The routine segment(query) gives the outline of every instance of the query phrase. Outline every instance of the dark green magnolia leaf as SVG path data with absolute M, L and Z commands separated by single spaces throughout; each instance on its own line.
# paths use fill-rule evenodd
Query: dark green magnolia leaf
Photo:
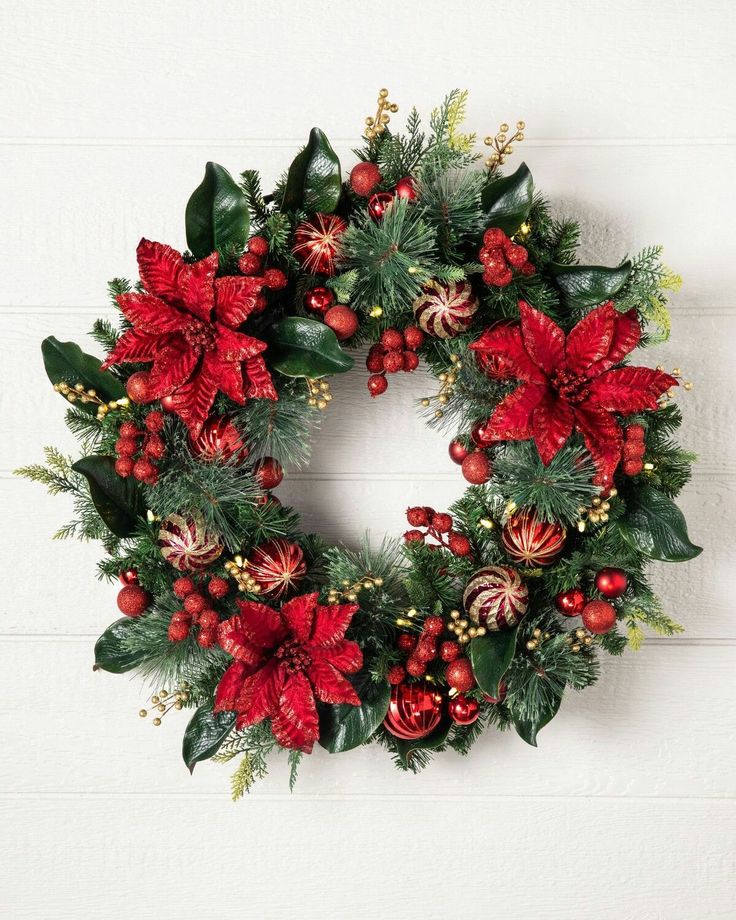
M 238 255 L 243 251 L 249 233 L 249 213 L 245 194 L 225 168 L 213 162 L 207 162 L 204 179 L 200 185 L 192 194 L 187 204 L 185 217 L 187 244 L 195 258 L 201 259 L 216 251 L 222 256 Z
M 71 466 L 73 470 L 85 476 L 89 484 L 91 498 L 101 518 L 112 533 L 121 538 L 129 537 L 139 524 L 144 512 L 143 503 L 139 485 L 132 477 L 123 479 L 115 472 L 115 458 L 107 456 L 90 456 L 81 459 Z
M 543 728 L 552 720 L 559 710 L 561 702 L 561 697 L 555 697 L 552 706 L 542 713 L 536 721 L 522 720 L 514 720 L 514 726 L 519 736 L 528 744 L 535 747 L 537 746 L 537 736 L 539 732 Z
M 95 643 L 95 670 L 101 669 L 113 673 L 124 673 L 134 668 L 141 663 L 145 656 L 145 652 L 140 648 L 133 651 L 128 650 L 127 638 L 136 628 L 136 620 L 124 616 L 108 627 Z
M 312 128 L 306 147 L 297 156 L 289 169 L 283 199 L 283 208 L 289 210 L 302 209 L 311 212 L 332 213 L 337 206 L 341 192 L 341 174 L 339 160 L 326 137 L 320 129 Z
M 78 345 L 72 342 L 61 342 L 51 335 L 43 341 L 41 349 L 46 372 L 52 384 L 67 383 L 71 386 L 82 383 L 85 389 L 94 389 L 99 397 L 107 402 L 125 397 L 126 393 L 124 385 L 112 373 L 100 369 L 101 361 L 94 356 L 84 353 Z M 84 404 L 78 401 L 75 405 L 82 409 L 96 414 L 98 405 L 91 403 Z
M 286 376 L 318 378 L 330 374 L 342 373 L 351 369 L 354 362 L 342 349 L 333 330 L 321 322 L 308 318 L 291 316 L 282 320 L 271 329 L 268 357 L 269 365 Z
M 372 680 L 368 671 L 362 671 L 351 681 L 361 701 L 360 707 L 346 704 L 320 706 L 320 745 L 331 753 L 338 753 L 350 750 L 360 745 L 373 734 L 386 716 L 390 699 L 390 685 L 385 681 L 377 682 Z
M 696 558 L 703 549 L 690 541 L 684 516 L 675 504 L 667 496 L 650 486 L 645 486 L 626 499 L 627 510 L 625 515 L 618 524 L 623 539 L 634 549 L 651 559 L 670 562 L 681 562 Z
M 413 752 L 421 750 L 434 750 L 443 745 L 453 724 L 449 717 L 445 717 L 434 731 L 425 737 L 415 740 L 409 740 L 394 738 L 394 740 L 399 757 L 403 765 L 408 768 Z
M 568 306 L 572 308 L 584 308 L 598 305 L 614 297 L 628 280 L 632 267 L 631 261 L 627 261 L 616 267 L 549 264 L 549 269 Z
M 533 178 L 526 164 L 522 163 L 513 174 L 496 180 L 485 186 L 482 192 L 482 205 L 486 213 L 484 219 L 486 226 L 500 228 L 508 235 L 512 235 L 529 215 L 533 200 Z
M 499 698 L 499 684 L 510 664 L 515 652 L 518 626 L 512 629 L 495 632 L 473 639 L 470 644 L 469 655 L 476 681 L 482 691 L 492 697 Z
M 212 703 L 206 703 L 198 708 L 189 722 L 184 734 L 182 748 L 182 757 L 191 774 L 198 762 L 211 758 L 219 749 L 234 724 L 236 716 L 235 712 L 213 712 Z

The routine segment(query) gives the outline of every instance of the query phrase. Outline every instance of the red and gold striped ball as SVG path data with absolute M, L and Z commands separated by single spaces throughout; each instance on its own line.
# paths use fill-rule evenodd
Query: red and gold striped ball
M 421 329 L 430 335 L 443 339 L 451 338 L 463 331 L 469 326 L 479 306 L 478 300 L 469 281 L 444 283 L 433 279 L 426 284 L 422 293 L 413 303 L 413 309 L 416 320 Z
M 464 608 L 471 620 L 491 631 L 498 631 L 515 626 L 526 613 L 528 606 L 528 590 L 517 570 L 508 566 L 487 566 L 475 572 L 465 589 L 463 597 Z
M 406 740 L 416 740 L 428 735 L 439 725 L 442 715 L 442 695 L 426 683 L 403 683 L 392 687 L 388 711 L 383 724 L 386 729 L 396 737 Z
M 213 416 L 206 420 L 199 435 L 194 439 L 190 439 L 190 445 L 193 453 L 201 460 L 207 462 L 218 460 L 224 462 L 234 458 L 236 463 L 242 462 L 248 455 L 248 450 L 238 429 L 229 418 Z
M 248 559 L 248 572 L 260 587 L 262 594 L 277 598 L 282 596 L 298 584 L 306 573 L 306 564 L 302 549 L 296 544 L 281 538 L 276 538 L 257 547 Z
M 313 274 L 335 275 L 336 261 L 342 250 L 342 236 L 348 226 L 345 220 L 334 214 L 315 213 L 312 218 L 299 224 L 295 231 L 293 251 L 305 270 Z
M 188 515 L 172 514 L 163 520 L 160 527 L 157 541 L 163 558 L 179 571 L 193 571 L 207 568 L 219 557 L 223 550 L 219 535 L 209 530 L 200 515 Z
M 528 567 L 541 567 L 553 564 L 559 556 L 565 544 L 566 534 L 564 527 L 558 523 L 541 521 L 534 510 L 525 508 L 508 518 L 502 532 L 502 542 L 509 557 L 515 562 Z

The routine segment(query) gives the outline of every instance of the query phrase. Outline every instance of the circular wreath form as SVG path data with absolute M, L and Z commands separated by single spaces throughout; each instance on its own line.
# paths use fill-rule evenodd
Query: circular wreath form
M 255 170 L 236 179 L 214 162 L 186 206 L 187 253 L 143 239 L 137 249 L 140 283 L 114 280 L 109 287 L 122 316 L 119 329 L 100 319 L 91 334 L 108 351 L 104 362 L 52 337 L 42 343 L 46 370 L 56 390 L 68 400 L 67 424 L 81 439 L 83 457 L 72 464 L 48 448 L 48 464 L 19 471 L 75 498 L 76 517 L 62 533 L 103 540 L 102 576 L 122 581 L 117 600 L 122 615 L 95 644 L 96 667 L 117 673 L 136 669 L 157 689 L 140 715 L 158 725 L 171 709 L 193 708 L 182 745 L 185 763 L 242 757 L 232 782 L 237 797 L 263 772 L 270 751 L 288 748 L 292 772 L 316 742 L 334 754 L 376 740 L 406 769 L 416 770 L 445 747 L 464 754 L 485 727 L 512 728 L 529 744 L 557 712 L 566 688 L 581 689 L 597 680 L 599 653 L 618 654 L 643 640 L 642 624 L 667 635 L 681 629 L 664 614 L 643 573 L 647 560 L 684 561 L 698 554 L 673 499 L 687 481 L 693 457 L 672 442 L 682 417 L 671 399 L 681 373 L 630 364 L 632 350 L 667 338 L 667 291 L 679 283 L 652 247 L 613 268 L 578 264 L 576 222 L 553 218 L 526 165 L 503 177 L 499 168 L 523 137 L 524 123 L 500 126 L 484 169 L 472 169 L 474 137 L 459 133 L 467 94 L 455 90 L 433 114 L 425 132 L 414 110 L 402 135 L 387 128 L 394 106 L 383 89 L 347 182 L 326 136 L 316 128 L 272 194 L 263 196 Z M 273 494 L 284 472 L 307 460 L 310 426 L 331 401 L 328 378 L 354 364 L 344 348 L 369 342 L 367 387 L 374 398 L 423 359 L 438 380 L 437 395 L 421 400 L 429 424 L 450 432 L 449 455 L 471 486 L 449 510 L 409 507 L 404 541 L 350 550 L 301 531 L 297 514 Z

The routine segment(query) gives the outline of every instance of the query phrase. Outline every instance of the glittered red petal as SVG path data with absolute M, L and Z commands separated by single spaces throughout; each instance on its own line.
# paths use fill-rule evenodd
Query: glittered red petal
M 236 327 L 245 321 L 255 307 L 257 299 L 264 285 L 263 277 L 245 277 L 229 276 L 215 280 L 215 315 L 218 321 L 230 327 Z
M 641 335 L 641 329 L 637 315 L 636 310 L 632 309 L 626 313 L 615 312 L 613 333 L 610 348 L 606 357 L 592 365 L 586 374 L 592 378 L 619 363 L 638 345 Z
M 259 355 L 244 362 L 243 366 L 244 376 L 247 382 L 246 397 L 253 399 L 257 398 L 277 400 L 278 395 L 263 357 Z
M 276 713 L 280 695 L 284 685 L 286 673 L 281 662 L 277 659 L 271 659 L 261 668 L 245 680 L 236 703 L 236 708 L 239 714 L 239 720 L 241 727 L 252 725 L 272 716 Z
M 492 379 L 517 379 L 527 382 L 544 383 L 545 376 L 530 358 L 525 349 L 519 324 L 501 322 L 483 332 L 479 339 L 468 347 L 475 352 L 480 368 Z
M 312 684 L 315 696 L 322 702 L 333 704 L 347 703 L 354 705 L 360 705 L 360 699 L 349 681 L 335 668 L 326 662 L 314 659 L 308 669 L 308 676 Z
M 331 605 L 321 605 L 317 607 L 311 637 L 311 643 L 316 646 L 330 646 L 342 640 L 353 616 L 359 608 L 357 604 L 349 604 L 341 605 L 333 604 Z
M 157 297 L 147 294 L 130 293 L 119 295 L 116 300 L 123 314 L 136 329 L 143 332 L 158 334 L 180 331 L 186 325 L 190 318 L 187 314 L 166 303 Z
M 163 299 L 169 303 L 181 303 L 182 298 L 180 287 L 180 282 L 182 275 L 187 269 L 180 253 L 167 245 L 147 240 L 143 238 L 137 248 L 137 255 L 140 277 L 146 290 L 151 294 Z
M 523 384 L 510 394 L 506 396 L 496 408 L 485 427 L 486 431 L 492 440 L 525 440 L 533 437 L 533 412 L 544 398 L 548 391 L 547 387 L 534 384 Z
M 281 609 L 281 614 L 284 621 L 295 637 L 302 644 L 306 644 L 310 639 L 313 621 L 317 604 L 318 592 L 297 596 L 283 605 Z M 289 566 L 290 560 L 284 559 L 284 565 Z
M 519 301 L 519 308 L 521 319 L 521 332 L 525 350 L 535 365 L 542 369 L 547 376 L 551 376 L 564 362 L 565 346 L 565 336 L 563 330 L 546 315 L 523 301 Z
M 625 415 L 644 410 L 653 410 L 657 408 L 657 398 L 670 388 L 678 385 L 678 381 L 668 374 L 647 367 L 624 367 L 608 370 L 590 383 L 590 396 L 586 402 L 588 406 L 614 411 Z
M 254 646 L 263 649 L 272 649 L 286 637 L 286 629 L 279 613 L 263 603 L 252 601 L 241 601 L 236 601 L 240 611 L 238 619 L 241 632 L 245 639 Z
M 105 369 L 113 365 L 126 362 L 146 362 L 154 360 L 162 340 L 165 341 L 167 337 L 131 329 L 125 332 L 118 341 L 115 347 L 102 364 L 100 368 Z
M 252 636 L 246 633 L 243 628 L 243 622 L 240 616 L 236 615 L 220 623 L 217 629 L 217 639 L 220 646 L 235 659 L 249 665 L 257 666 L 262 659 L 262 646 L 253 643 Z
M 306 753 L 311 753 L 314 743 L 319 738 L 319 730 L 316 707 L 313 692 L 307 676 L 300 672 L 289 675 L 280 694 L 277 712 L 272 721 L 272 731 L 278 743 L 283 747 L 301 750 Z
M 357 642 L 343 639 L 334 644 L 327 647 L 321 647 L 309 646 L 309 652 L 315 660 L 324 661 L 344 673 L 355 673 L 362 667 L 363 661 L 362 651 Z
M 251 672 L 243 661 L 234 661 L 224 673 L 216 689 L 214 711 L 234 711 L 236 707 L 236 702 L 247 676 Z
M 599 476 L 604 481 L 611 481 L 616 468 L 620 460 L 623 446 L 623 435 L 620 427 L 613 416 L 607 411 L 583 407 L 576 407 L 575 412 L 576 427 L 583 437 L 585 444 L 593 459 L 597 468 Z
M 540 457 L 545 465 L 549 464 L 554 457 L 567 441 L 572 433 L 574 425 L 574 413 L 568 404 L 550 391 L 545 398 L 533 412 L 533 422 L 534 438 Z
M 616 312 L 611 302 L 607 302 L 597 307 L 585 316 L 568 334 L 565 349 L 568 368 L 577 374 L 585 374 L 595 364 L 608 356 L 612 344 Z

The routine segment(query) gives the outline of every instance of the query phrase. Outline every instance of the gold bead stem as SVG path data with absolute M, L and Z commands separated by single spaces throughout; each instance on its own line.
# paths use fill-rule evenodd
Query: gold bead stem
M 352 603 L 357 602 L 359 593 L 363 590 L 372 590 L 383 585 L 384 581 L 382 577 L 372 575 L 368 573 L 362 576 L 352 584 L 348 579 L 344 580 L 339 588 L 331 587 L 328 590 L 328 603 L 335 604 L 345 601 Z
M 485 164 L 491 173 L 504 163 L 506 159 L 513 151 L 513 144 L 522 142 L 524 138 L 525 121 L 517 121 L 516 130 L 509 138 L 509 126 L 506 122 L 501 124 L 497 133 L 494 137 L 490 136 L 486 137 L 484 141 L 485 145 L 494 149 L 487 159 Z
M 569 645 L 572 652 L 577 654 L 585 647 L 593 645 L 594 637 L 588 633 L 585 629 L 579 627 L 566 635 L 565 642 Z
M 249 563 L 241 554 L 237 554 L 232 559 L 225 562 L 224 567 L 229 576 L 235 580 L 239 591 L 255 594 L 259 594 L 261 590 L 260 586 L 251 575 L 248 571 Z
M 421 399 L 421 405 L 425 408 L 429 408 L 434 400 L 440 406 L 434 411 L 435 418 L 442 418 L 445 414 L 441 407 L 447 405 L 454 392 L 455 385 L 457 381 L 458 372 L 462 367 L 462 361 L 458 355 L 454 354 L 450 356 L 451 366 L 448 370 L 440 373 L 438 379 L 440 383 L 440 388 L 436 395 L 425 397 Z
M 329 403 L 333 397 L 330 390 L 329 382 L 325 379 L 320 379 L 306 378 L 309 393 L 308 400 L 308 405 L 321 411 L 326 410 Z
M 181 710 L 186 702 L 190 700 L 190 685 L 184 680 L 178 686 L 176 690 L 172 691 L 162 689 L 151 695 L 149 703 L 149 709 L 145 708 L 139 709 L 139 718 L 147 718 L 149 714 L 155 714 L 151 724 L 158 728 L 162 723 L 162 719 L 173 710 Z
M 373 140 L 384 133 L 390 120 L 390 113 L 396 113 L 399 108 L 397 104 L 390 102 L 388 89 L 383 88 L 379 92 L 377 100 L 377 110 L 375 116 L 368 116 L 365 120 L 366 127 L 363 135 L 369 140 Z
M 675 394 L 674 389 L 671 388 L 658 399 L 658 408 L 665 408 L 673 401 Z M 682 378 L 682 371 L 678 366 L 671 370 L 670 375 L 678 380 Z M 690 392 L 694 387 L 694 383 L 689 380 L 681 382 L 683 390 Z M 665 368 L 661 365 L 656 366 L 657 371 L 665 372 Z
M 486 635 L 487 631 L 486 627 L 472 623 L 462 614 L 460 610 L 454 609 L 450 611 L 450 618 L 446 622 L 446 628 L 450 633 L 454 635 L 456 641 L 462 645 L 468 644 L 472 639 Z
M 124 397 L 107 402 L 99 397 L 93 388 L 85 388 L 83 384 L 78 382 L 72 386 L 64 381 L 53 385 L 54 390 L 62 395 L 71 403 L 79 402 L 83 404 L 93 404 L 98 406 L 97 417 L 101 422 L 111 409 L 128 408 L 130 404 L 128 397 Z
M 611 488 L 606 499 L 597 496 L 592 499 L 589 507 L 581 506 L 577 509 L 580 516 L 576 526 L 579 532 L 584 532 L 586 528 L 587 524 L 596 524 L 607 523 L 609 519 L 609 512 L 611 508 L 610 500 L 614 499 L 619 494 L 615 488 Z

